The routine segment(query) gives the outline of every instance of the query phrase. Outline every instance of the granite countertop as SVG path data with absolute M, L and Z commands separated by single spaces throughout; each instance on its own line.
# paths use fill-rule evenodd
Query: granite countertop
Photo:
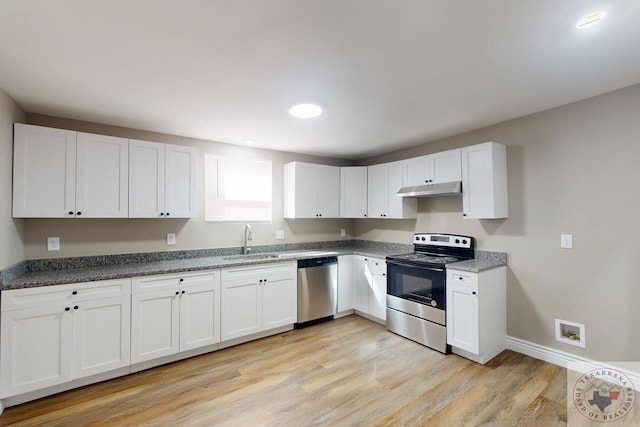
M 90 265 L 85 266 L 62 262 L 48 266 L 38 266 L 36 270 L 27 270 L 3 279 L 0 287 L 2 291 L 25 288 L 123 278 L 142 276 L 234 267 L 290 262 L 294 262 L 300 259 L 306 259 L 324 256 L 334 256 L 355 254 L 367 256 L 383 258 L 388 255 L 398 253 L 397 244 L 386 247 L 382 244 L 371 247 L 347 246 L 334 247 L 330 246 L 319 248 L 278 251 L 258 252 L 247 257 L 238 254 L 228 255 L 211 255 L 148 261 L 141 261 L 134 256 L 132 263 L 122 259 L 112 264 Z
M 265 264 L 289 262 L 323 256 L 358 255 L 374 257 L 384 259 L 387 255 L 412 252 L 412 246 L 388 243 L 355 241 L 350 245 L 346 245 L 339 241 L 320 244 L 278 245 L 274 246 L 254 247 L 255 253 L 246 258 L 239 254 L 239 248 L 202 250 L 143 254 L 132 254 L 25 261 L 11 272 L 3 271 L 0 284 L 0 291 L 25 288 L 142 276 Z M 450 268 L 473 272 L 477 272 L 506 265 L 507 253 L 482 251 L 476 250 L 476 259 L 452 264 Z

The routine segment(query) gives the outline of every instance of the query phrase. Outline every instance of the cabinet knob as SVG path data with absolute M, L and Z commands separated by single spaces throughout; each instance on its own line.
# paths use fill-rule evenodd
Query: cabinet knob
M 463 213 L 463 216 L 467 216 L 467 214 L 465 213 Z
M 65 311 L 70 311 L 70 307 L 65 307 Z
M 364 214 L 364 217 L 367 217 L 367 214 Z
M 69 215 L 73 215 L 75 213 L 73 211 L 69 211 L 68 213 Z
M 268 279 L 264 279 L 264 283 L 266 284 L 267 280 Z
M 78 293 L 78 291 L 72 291 L 72 295 L 77 295 Z
M 261 285 L 263 281 L 263 279 L 260 279 L 259 282 Z
M 382 276 L 386 276 L 386 273 L 383 273 Z
M 75 307 L 74 305 L 74 310 L 78 310 L 79 308 L 79 307 L 77 304 Z
M 166 214 L 167 217 L 171 215 L 170 214 L 168 211 Z
M 180 281 L 178 282 L 182 282 L 185 280 L 182 278 L 178 280 Z
M 177 291 L 176 290 L 175 295 L 179 295 L 179 291 Z
M 184 294 L 187 292 L 184 290 L 182 290 L 181 293 Z
M 160 212 L 160 216 L 164 216 L 164 213 L 162 212 Z
M 472 294 L 475 295 L 476 295 L 476 291 L 473 291 Z
M 463 278 L 462 277 L 458 277 L 459 280 L 463 280 Z
M 82 215 L 82 212 L 79 211 L 75 214 L 78 216 Z

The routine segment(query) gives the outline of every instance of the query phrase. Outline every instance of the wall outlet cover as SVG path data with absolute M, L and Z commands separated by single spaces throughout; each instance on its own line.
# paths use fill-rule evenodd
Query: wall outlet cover
M 175 233 L 168 233 L 167 236 L 167 245 L 175 245 L 176 243 L 176 237 Z
M 58 237 L 48 237 L 47 240 L 47 250 L 50 251 L 59 251 L 60 249 L 60 238 Z
M 284 230 L 276 230 L 276 239 L 279 240 L 283 240 L 285 239 L 285 235 Z
M 573 247 L 572 234 L 561 234 L 561 248 L 570 249 Z

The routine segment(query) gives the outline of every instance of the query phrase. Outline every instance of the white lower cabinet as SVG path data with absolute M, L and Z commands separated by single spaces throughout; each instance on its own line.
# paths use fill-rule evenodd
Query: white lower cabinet
M 348 311 L 354 309 L 355 295 L 355 285 L 354 281 L 355 275 L 355 255 L 343 255 L 338 257 L 338 292 L 337 313 Z
M 384 259 L 373 258 L 357 255 L 355 257 L 355 295 L 354 308 L 358 311 L 382 321 L 386 321 L 386 264 Z
M 137 363 L 220 342 L 220 271 L 216 270 L 203 272 L 161 275 L 135 278 L 133 280 L 131 342 L 131 363 Z
M 248 266 L 223 269 L 221 290 L 223 303 L 221 310 L 221 341 L 237 338 L 255 333 L 296 323 L 297 319 L 297 262 L 265 266 Z
M 130 362 L 130 304 L 131 278 L 93 282 L 2 291 L 0 328 L 0 399 L 64 383 L 76 379 L 128 366 Z
M 487 362 L 504 350 L 506 345 L 506 266 L 477 273 L 447 269 L 447 343 L 452 346 L 452 351 L 457 354 L 483 364 Z

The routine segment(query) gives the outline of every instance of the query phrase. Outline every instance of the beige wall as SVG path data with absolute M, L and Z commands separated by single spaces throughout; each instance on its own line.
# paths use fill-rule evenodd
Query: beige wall
M 4 92 L 0 89 L 0 237 L 0 269 L 4 268 L 15 263 L 23 260 L 23 245 L 22 241 L 23 227 L 23 220 L 12 219 L 12 170 L 13 148 L 13 123 L 24 121 L 24 113 L 16 103 Z
M 601 361 L 640 361 L 640 309 L 640 229 L 638 222 L 640 205 L 640 84 L 629 88 L 425 145 L 362 161 L 367 164 L 400 159 L 488 141 L 496 141 L 508 146 L 509 219 L 503 220 L 483 220 L 463 219 L 461 197 L 419 199 L 418 219 L 408 221 L 356 220 L 355 231 L 356 238 L 407 243 L 414 231 L 460 233 L 475 236 L 481 249 L 509 252 L 508 287 L 508 334 L 515 337 Z M 586 324 L 586 350 L 554 342 L 554 318 Z M 574 250 L 560 249 L 560 233 L 573 233 Z
M 26 259 L 33 259 L 74 256 L 111 254 L 241 246 L 245 224 L 230 224 L 208 223 L 204 222 L 204 153 L 210 152 L 239 157 L 267 159 L 272 160 L 273 180 L 273 222 L 269 224 L 253 224 L 253 244 L 258 245 L 348 239 L 352 238 L 353 220 L 283 220 L 283 164 L 295 160 L 339 165 L 347 163 L 343 160 L 306 156 L 268 150 L 263 150 L 167 135 L 32 114 L 27 114 L 27 122 L 33 124 L 145 140 L 194 146 L 198 148 L 198 214 L 196 218 L 187 219 L 25 219 L 24 250 Z M 61 251 L 47 252 L 46 239 L 54 236 L 60 237 Z M 177 244 L 169 247 L 166 243 L 166 233 L 176 233 Z M 285 230 L 285 240 L 275 240 L 275 232 L 279 229 Z M 340 228 L 346 228 L 347 237 L 340 237 Z

